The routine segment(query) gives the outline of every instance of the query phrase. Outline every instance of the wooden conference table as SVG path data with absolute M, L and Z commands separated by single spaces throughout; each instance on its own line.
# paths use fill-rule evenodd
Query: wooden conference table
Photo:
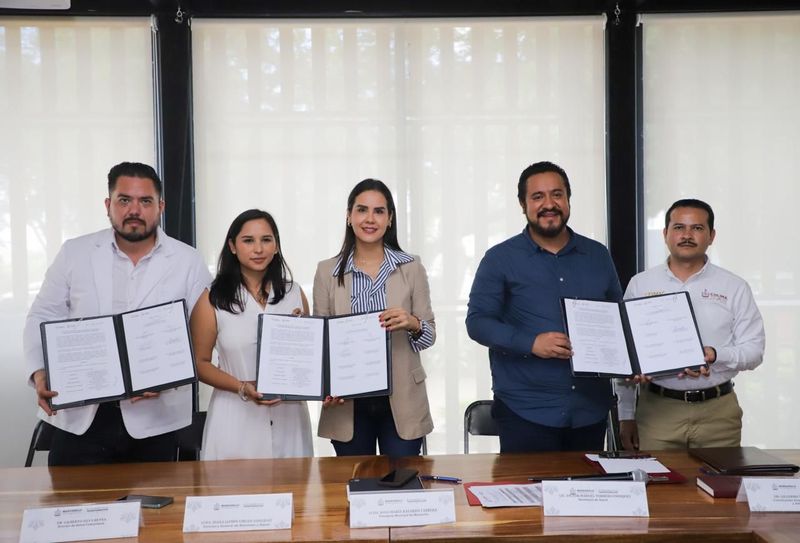
M 593 473 L 592 469 L 579 453 L 551 453 L 520 455 L 475 454 L 431 456 L 400 459 L 395 466 L 385 457 L 320 458 L 138 464 L 51 468 L 44 467 L 0 469 L 0 541 L 17 541 L 24 508 L 108 501 L 130 493 L 174 496 L 176 503 L 160 510 L 146 510 L 138 541 L 201 543 L 243 541 L 432 541 L 573 541 L 586 542 L 629 541 L 658 542 L 677 541 L 786 543 L 800 541 L 800 513 L 750 513 L 747 505 L 730 499 L 713 499 L 695 487 L 695 478 L 700 463 L 681 451 L 655 453 L 660 461 L 688 478 L 684 484 L 652 484 L 648 486 L 650 518 L 543 517 L 541 507 L 488 509 L 468 505 L 462 486 L 448 483 L 429 483 L 433 485 L 455 488 L 456 524 L 405 528 L 349 529 L 345 483 L 351 477 L 381 476 L 393 467 L 414 467 L 422 473 L 461 477 L 465 481 L 526 481 L 527 476 Z M 186 496 L 260 493 L 293 492 L 295 513 L 292 530 L 277 531 L 182 534 L 182 523 Z M 791 462 L 800 463 L 800 451 L 769 451 Z

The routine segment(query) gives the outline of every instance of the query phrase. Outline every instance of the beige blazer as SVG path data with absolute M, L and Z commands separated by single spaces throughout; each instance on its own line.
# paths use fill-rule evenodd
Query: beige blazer
M 398 434 L 403 439 L 417 439 L 431 432 L 433 427 L 425 384 L 426 374 L 421 364 L 420 355 L 412 350 L 406 330 L 392 332 L 392 394 L 389 398 L 392 412 Z M 414 261 L 401 265 L 388 276 L 386 284 L 386 296 L 387 308 L 400 307 L 430 324 L 435 339 L 435 326 L 426 271 L 415 255 Z M 323 316 L 351 314 L 352 273 L 345 274 L 343 286 L 339 286 L 333 270 L 338 259 L 335 257 L 318 263 L 313 288 L 313 314 Z M 354 418 L 353 401 L 348 400 L 342 405 L 323 408 L 320 418 L 318 433 L 320 437 L 346 442 L 353 438 Z

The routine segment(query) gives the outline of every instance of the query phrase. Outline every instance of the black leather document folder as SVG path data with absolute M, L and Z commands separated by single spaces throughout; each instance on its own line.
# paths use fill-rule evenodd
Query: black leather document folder
M 688 454 L 704 462 L 720 474 L 731 475 L 743 475 L 752 476 L 757 475 L 792 474 L 800 471 L 800 467 L 794 464 L 789 463 L 756 447 L 721 447 L 717 448 L 690 448 Z
M 423 486 L 419 477 L 414 477 L 402 486 L 394 487 L 389 487 L 379 484 L 380 478 L 359 478 L 348 480 L 348 488 L 350 493 L 357 492 L 374 492 L 400 490 L 422 490 Z
M 118 314 L 42 322 L 40 328 L 48 390 L 56 390 L 60 394 L 48 401 L 54 410 L 125 399 L 172 388 L 195 382 L 197 378 L 185 301 L 181 299 Z
M 619 302 L 573 298 L 561 298 L 562 312 L 566 332 L 570 339 L 573 352 L 570 362 L 573 375 L 593 377 L 630 377 L 641 373 L 652 376 L 677 374 L 687 368 L 697 370 L 705 366 L 703 346 L 689 293 L 681 291 L 673 293 L 630 299 Z
M 264 400 L 278 399 L 289 400 L 322 400 L 329 396 L 341 398 L 355 398 L 392 395 L 391 334 L 383 328 L 379 320 L 380 311 L 367 313 L 322 317 L 299 317 L 264 313 L 259 315 L 256 370 L 257 388 Z

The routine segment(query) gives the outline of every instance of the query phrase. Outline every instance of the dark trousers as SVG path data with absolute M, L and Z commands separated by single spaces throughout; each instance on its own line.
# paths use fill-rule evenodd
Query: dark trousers
M 499 431 L 501 453 L 560 451 L 596 451 L 603 450 L 606 427 L 606 421 L 591 425 L 577 428 L 563 428 L 551 427 L 537 424 L 522 418 L 495 396 L 492 411 L 492 415 L 497 424 Z
M 143 439 L 136 439 L 130 436 L 124 426 L 120 409 L 116 402 L 101 403 L 91 425 L 85 434 L 77 435 L 55 428 L 48 460 L 49 466 L 102 464 L 109 463 L 167 461 L 175 461 L 177 446 L 176 431 Z
M 353 440 L 346 442 L 331 440 L 337 456 L 374 455 L 376 450 L 376 440 L 380 448 L 380 453 L 393 457 L 410 456 L 419 455 L 423 438 L 407 440 L 401 438 L 397 433 L 388 397 L 384 396 L 372 398 L 360 398 L 354 400 L 354 431 Z

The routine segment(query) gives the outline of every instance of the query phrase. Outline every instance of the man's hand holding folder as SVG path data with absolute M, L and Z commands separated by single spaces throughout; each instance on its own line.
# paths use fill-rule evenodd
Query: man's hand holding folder
M 38 404 L 44 412 L 51 416 L 55 415 L 57 411 L 50 407 L 50 400 L 58 395 L 58 392 L 49 390 L 47 383 L 46 371 L 42 369 L 33 373 L 32 377 L 38 398 Z

